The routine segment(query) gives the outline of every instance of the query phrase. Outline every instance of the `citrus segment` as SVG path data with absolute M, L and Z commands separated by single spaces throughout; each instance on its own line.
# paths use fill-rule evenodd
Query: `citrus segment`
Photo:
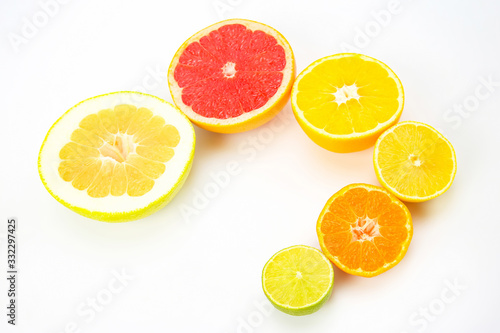
M 158 154 L 150 155 L 146 158 L 137 153 L 136 148 L 140 152 L 144 147 L 154 151 L 168 150 L 175 147 L 177 143 L 178 132 L 174 126 L 165 124 L 165 120 L 160 116 L 152 116 L 152 112 L 145 108 L 135 109 L 129 105 L 123 106 L 115 106 L 114 110 L 106 109 L 87 116 L 81 121 L 78 128 L 71 135 L 71 142 L 67 143 L 61 150 L 59 156 L 62 160 L 59 166 L 59 173 L 64 180 L 72 181 L 74 176 L 81 174 L 85 175 L 83 184 L 79 181 L 72 185 L 80 190 L 88 188 L 87 192 L 90 197 L 104 197 L 108 195 L 124 195 L 124 190 L 110 192 L 112 178 L 116 183 L 128 188 L 127 193 L 131 196 L 139 196 L 146 193 L 154 186 L 154 180 L 160 177 L 165 171 L 165 163 L 174 156 L 174 151 L 165 158 Z M 118 128 L 116 113 L 121 108 L 132 110 L 122 119 L 130 125 L 121 132 Z M 90 168 L 94 168 L 96 164 L 86 164 L 85 162 L 92 158 L 101 158 L 103 162 L 97 172 L 84 172 Z M 119 163 L 125 163 L 125 173 L 120 169 L 114 174 L 115 166 Z M 167 143 L 171 145 L 163 145 L 162 141 Z M 146 141 L 150 137 L 156 139 Z
M 187 40 L 176 53 L 169 68 L 169 85 L 174 102 L 191 120 L 201 127 L 218 132 L 237 132 L 254 128 L 270 120 L 283 106 L 290 91 L 294 74 L 294 62 L 292 50 L 284 37 L 271 27 L 253 21 L 237 19 L 223 21 L 202 30 Z
M 303 129 L 310 138 L 319 145 L 326 149 L 337 152 L 350 152 L 365 149 L 373 145 L 380 134 L 398 120 L 402 112 L 404 101 L 404 95 L 402 85 L 398 78 L 388 66 L 373 58 L 358 54 L 344 53 L 322 58 L 308 66 L 297 78 L 292 89 L 292 107 L 296 118 Z
M 145 216 L 160 208 L 170 200 L 182 184 L 189 171 L 194 149 L 194 132 L 191 125 L 181 112 L 166 102 L 154 96 L 131 92 L 119 92 L 95 97 L 79 103 L 62 116 L 51 128 L 42 146 L 39 157 L 39 170 L 43 183 L 51 194 L 60 202 L 83 215 L 93 218 L 108 221 L 125 221 Z
M 322 250 L 329 259 L 342 270 L 351 274 L 368 277 L 375 276 L 395 266 L 404 256 L 410 243 L 412 235 L 412 222 L 410 212 L 397 198 L 382 188 L 366 184 L 353 184 L 345 187 L 335 194 L 329 199 L 319 217 L 317 224 L 317 233 Z
M 443 194 L 452 185 L 457 169 L 455 152 L 450 142 L 441 134 L 429 125 L 412 121 L 397 124 L 382 134 L 375 145 L 374 156 L 374 165 L 377 176 L 381 184 L 397 197 L 404 201 L 417 202 L 429 200 Z
M 262 275 L 263 290 L 267 297 L 276 308 L 288 314 L 295 315 L 305 315 L 310 314 L 318 310 L 327 301 L 331 294 L 334 280 L 334 274 L 332 265 L 328 259 L 318 250 L 309 246 L 297 245 L 281 250 L 271 257 L 264 267 Z

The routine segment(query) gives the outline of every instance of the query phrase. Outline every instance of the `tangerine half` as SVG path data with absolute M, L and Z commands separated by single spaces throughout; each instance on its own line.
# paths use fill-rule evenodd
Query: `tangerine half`
M 367 184 L 352 184 L 343 188 L 332 196 L 325 205 L 319 217 L 317 224 L 317 233 L 321 248 L 325 254 L 337 267 L 350 274 L 367 277 L 371 277 L 381 274 L 398 264 L 406 254 L 411 240 L 413 231 L 412 220 L 409 210 L 400 200 L 383 188 Z

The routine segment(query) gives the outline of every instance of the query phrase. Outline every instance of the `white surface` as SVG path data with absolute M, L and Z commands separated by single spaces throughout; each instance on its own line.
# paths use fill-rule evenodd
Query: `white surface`
M 391 332 L 489 332 L 498 331 L 500 300 L 498 255 L 500 251 L 498 207 L 499 193 L 498 153 L 500 85 L 488 91 L 482 80 L 500 81 L 499 2 L 489 1 L 401 1 L 398 14 L 391 15 L 391 21 L 378 31 L 372 12 L 388 8 L 389 1 L 325 1 L 319 2 L 246 0 L 196 1 L 73 1 L 60 6 L 58 11 L 16 54 L 8 40 L 9 32 L 20 34 L 24 23 L 42 10 L 38 1 L 7 1 L 0 3 L 1 90 L 4 101 L 0 115 L 2 147 L 1 178 L 0 276 L 5 276 L 5 222 L 8 215 L 19 218 L 19 308 L 17 328 L 8 327 L 2 305 L 1 332 L 71 332 L 73 321 L 80 332 Z M 296 243 L 318 247 L 314 222 L 327 199 L 344 185 L 355 182 L 377 183 L 371 160 L 372 149 L 343 156 L 323 150 L 306 137 L 292 117 L 289 104 L 275 121 L 250 132 L 234 135 L 213 134 L 197 128 L 197 148 L 191 175 L 181 192 L 165 209 L 143 220 L 122 224 L 107 224 L 83 218 L 58 203 L 47 193 L 37 175 L 36 156 L 47 130 L 64 111 L 85 98 L 112 91 L 144 88 L 149 92 L 170 101 L 165 72 L 178 46 L 196 31 L 223 18 L 242 17 L 261 21 L 282 31 L 294 49 L 299 71 L 317 58 L 342 51 L 341 43 L 354 45 L 359 30 L 372 29 L 368 45 L 359 44 L 361 52 L 384 61 L 398 74 L 405 88 L 406 101 L 402 119 L 422 121 L 441 129 L 454 145 L 458 156 L 458 173 L 452 188 L 441 197 L 426 203 L 408 205 L 414 218 L 414 237 L 406 257 L 397 267 L 371 280 L 347 275 L 337 269 L 333 296 L 317 314 L 296 318 L 271 310 L 261 288 L 260 276 L 263 265 L 276 251 Z M 85 302 L 98 295 L 107 303 L 94 315 Z M 460 116 L 447 110 L 465 103 L 471 110 Z M 121 283 L 113 276 L 123 269 L 135 278 Z M 0 304 L 6 304 L 6 279 L 0 278 Z M 436 314 L 426 320 L 417 312 L 430 306 Z M 454 294 L 447 285 L 456 281 L 467 288 Z M 229 172 L 218 186 L 211 178 L 228 168 Z M 208 190 L 217 193 L 204 203 L 199 193 Z M 182 217 L 188 206 L 198 211 L 198 216 Z M 220 16 L 213 5 L 226 4 L 227 11 Z M 481 99 L 473 106 L 475 92 Z

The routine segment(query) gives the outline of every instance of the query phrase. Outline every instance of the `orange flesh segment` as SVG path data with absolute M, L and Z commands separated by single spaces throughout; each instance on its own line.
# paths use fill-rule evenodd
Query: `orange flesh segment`
M 407 227 L 408 219 L 403 208 L 384 192 L 376 190 L 368 190 L 363 187 L 354 187 L 334 199 L 321 219 L 320 232 L 327 252 L 348 270 L 360 270 L 371 273 L 377 272 L 386 264 L 391 263 L 398 259 L 404 243 L 408 241 L 409 231 Z
M 116 196 L 127 194 L 131 196 L 140 196 L 145 194 L 153 188 L 155 182 L 166 170 L 166 164 L 174 155 L 174 149 L 180 141 L 180 136 L 176 127 L 166 123 L 162 116 L 154 115 L 148 108 L 140 108 L 130 105 L 118 105 L 113 110 L 105 109 L 87 116 L 80 121 L 79 128 L 74 130 L 68 143 L 60 150 L 59 155 L 61 159 L 58 170 L 60 176 L 64 181 L 71 182 L 72 186 L 79 190 L 86 190 L 89 196 L 95 198 L 101 198 L 109 195 Z

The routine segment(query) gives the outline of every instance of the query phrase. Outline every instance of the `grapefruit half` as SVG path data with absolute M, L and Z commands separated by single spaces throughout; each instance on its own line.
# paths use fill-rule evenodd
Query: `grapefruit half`
M 177 51 L 169 67 L 168 76 L 170 91 L 174 102 L 180 110 L 184 112 L 190 120 L 202 128 L 219 133 L 233 133 L 245 131 L 258 127 L 273 118 L 285 105 L 289 96 L 295 74 L 295 63 L 292 50 L 286 39 L 276 30 L 264 24 L 244 19 L 231 19 L 217 23 L 202 30 L 190 37 Z

